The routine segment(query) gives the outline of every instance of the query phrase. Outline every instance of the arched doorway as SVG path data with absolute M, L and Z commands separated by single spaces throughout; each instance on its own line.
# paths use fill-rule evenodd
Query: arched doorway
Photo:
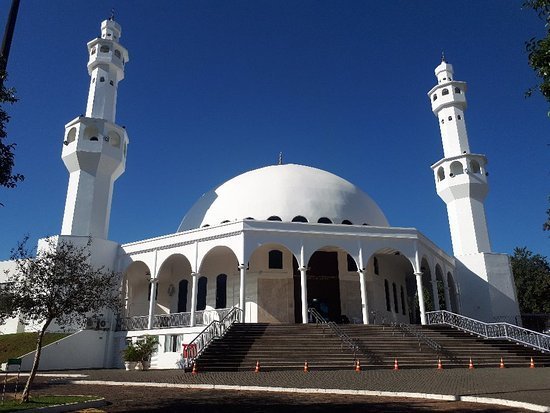
M 308 308 L 315 308 L 327 321 L 341 322 L 341 305 L 339 275 L 339 268 L 338 251 L 329 249 L 316 250 L 309 260 L 307 273 L 307 290 Z

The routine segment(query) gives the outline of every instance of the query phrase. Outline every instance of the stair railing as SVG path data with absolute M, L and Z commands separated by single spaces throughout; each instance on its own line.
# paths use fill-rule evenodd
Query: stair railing
M 186 345 L 187 351 L 187 363 L 192 363 L 199 357 L 210 344 L 215 339 L 223 337 L 228 330 L 234 323 L 242 321 L 243 310 L 235 306 L 220 320 L 214 320 L 207 325 L 190 343 Z
M 454 353 L 445 348 L 440 344 L 436 341 L 427 336 L 420 330 L 411 326 L 412 325 L 401 323 L 394 325 L 398 329 L 405 335 L 412 336 L 418 340 L 419 347 L 420 351 L 422 343 L 434 351 L 439 356 L 443 356 L 450 360 L 457 362 L 459 360 Z
M 489 339 L 506 339 L 546 352 L 550 352 L 550 336 L 507 323 L 502 322 L 494 323 L 487 323 L 444 310 L 427 312 L 427 323 L 431 325 L 438 324 L 446 324 L 451 326 L 477 335 Z
M 337 324 L 331 321 L 329 322 L 314 308 L 309 308 L 308 312 L 312 317 L 315 320 L 316 324 L 320 324 L 327 327 L 340 339 L 341 343 L 341 349 L 343 350 L 344 345 L 353 351 L 354 360 L 356 358 L 359 351 L 359 346 L 356 342 L 337 326 Z

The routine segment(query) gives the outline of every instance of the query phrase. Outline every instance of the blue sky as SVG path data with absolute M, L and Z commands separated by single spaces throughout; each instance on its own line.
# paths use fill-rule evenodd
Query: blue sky
M 10 140 L 17 143 L 16 170 L 27 177 L 16 189 L 0 189 L 0 259 L 5 259 L 18 240 L 28 233 L 33 240 L 60 232 L 68 179 L 68 174 L 60 158 L 65 123 L 85 111 L 88 86 L 86 42 L 98 36 L 100 25 L 114 6 L 123 31 L 121 41 L 131 55 L 118 96 L 117 124 L 125 125 L 130 136 L 126 173 L 116 181 L 109 238 L 122 243 L 175 232 L 184 214 L 203 193 L 245 171 L 275 163 L 282 150 L 285 162 L 309 165 L 333 172 L 363 188 L 380 206 L 393 226 L 415 227 L 448 252 L 452 252 L 445 205 L 437 196 L 430 166 L 443 156 L 438 125 L 426 94 L 435 83 L 434 69 L 439 63 L 442 49 L 455 70 L 455 79 L 468 82 L 466 121 L 472 152 L 487 154 L 491 188 L 485 205 L 494 252 L 510 252 L 517 245 L 549 256 L 549 235 L 541 230 L 548 204 L 550 161 L 548 106 L 539 95 L 526 100 L 523 93 L 537 81 L 527 64 L 523 41 L 543 33 L 543 25 L 534 12 L 521 9 L 522 1 L 460 1 L 449 4 L 438 1 L 372 1 L 318 0 L 280 1 L 246 0 L 146 1 L 22 0 L 9 65 L 9 85 L 16 87 L 20 101 L 7 109 L 12 117 L 8 130 Z M 0 24 L 4 25 L 10 2 L 0 4 Z

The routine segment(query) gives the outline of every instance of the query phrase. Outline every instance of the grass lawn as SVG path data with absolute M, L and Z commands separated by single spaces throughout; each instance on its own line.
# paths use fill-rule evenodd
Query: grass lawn
M 6 362 L 10 358 L 16 358 L 34 350 L 36 346 L 37 333 L 20 333 L 16 334 L 8 334 L 0 335 L 0 363 Z M 59 340 L 69 335 L 65 333 L 46 333 L 43 340 L 43 346 Z
M 22 410 L 39 408 L 47 406 L 64 404 L 81 402 L 98 399 L 100 397 L 94 396 L 42 396 L 38 397 L 32 397 L 29 403 L 22 404 L 17 400 L 6 400 L 3 405 L 0 402 L 0 412 L 9 412 Z

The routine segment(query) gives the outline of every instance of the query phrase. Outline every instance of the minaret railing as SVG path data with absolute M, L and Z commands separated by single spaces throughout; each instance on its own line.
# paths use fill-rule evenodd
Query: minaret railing
M 506 339 L 546 352 L 550 352 L 550 335 L 540 333 L 504 322 L 491 323 L 487 323 L 444 310 L 427 312 L 427 321 L 429 325 L 444 324 L 472 333 L 487 339 Z

